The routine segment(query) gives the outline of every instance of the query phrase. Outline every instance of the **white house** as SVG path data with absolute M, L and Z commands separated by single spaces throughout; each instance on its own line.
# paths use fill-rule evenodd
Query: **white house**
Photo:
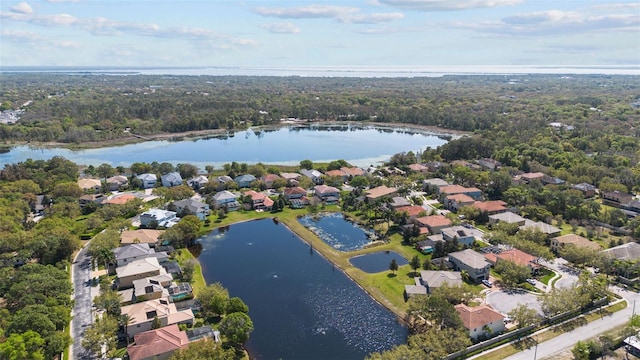
M 166 187 L 170 187 L 182 185 L 183 181 L 182 177 L 181 176 L 178 172 L 171 172 L 161 176 L 161 181 L 163 186 Z
M 136 178 L 140 180 L 144 189 L 150 188 L 154 188 L 156 185 L 157 181 L 157 177 L 155 174 L 147 173 L 143 173 L 145 174 L 138 175 Z
M 173 211 L 170 211 L 153 208 L 145 212 L 140 215 L 140 222 L 141 226 L 148 227 L 155 222 L 158 226 L 167 227 L 171 227 L 180 220 L 177 217 L 177 213 Z
M 465 327 L 469 331 L 469 335 L 472 339 L 485 338 L 489 338 L 501 333 L 505 330 L 504 316 L 488 305 L 483 305 L 475 307 L 470 307 L 464 304 L 459 304 L 454 306 L 459 315 Z

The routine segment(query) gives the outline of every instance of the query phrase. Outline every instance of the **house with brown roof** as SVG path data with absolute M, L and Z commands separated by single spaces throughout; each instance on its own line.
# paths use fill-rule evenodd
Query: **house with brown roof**
M 166 299 L 160 298 L 137 303 L 121 307 L 121 315 L 128 315 L 131 321 L 127 326 L 127 332 L 130 337 L 134 337 L 138 334 L 147 331 L 152 330 L 152 324 L 156 316 L 163 327 L 175 324 L 182 324 L 193 325 L 194 319 L 194 315 L 191 309 L 178 311 L 175 304 Z
M 245 196 L 251 196 L 251 203 L 252 209 L 257 210 L 269 210 L 272 208 L 274 201 L 267 196 L 267 195 L 263 193 L 259 193 L 253 190 L 249 190 L 244 193 Z
M 479 282 L 482 280 L 487 280 L 489 276 L 491 264 L 486 259 L 483 255 L 471 249 L 465 249 L 465 250 L 454 252 L 448 255 L 450 263 L 453 263 L 455 269 L 459 271 L 465 270 L 469 276 L 469 279 Z
M 356 176 L 363 176 L 365 175 L 365 171 L 363 169 L 356 167 L 341 167 L 340 170 L 347 174 L 348 178 L 352 178 Z
M 397 195 L 397 189 L 392 187 L 389 187 L 382 185 L 366 191 L 366 198 L 370 200 L 375 200 L 384 197 L 392 197 Z
M 533 173 L 525 173 L 518 175 L 516 175 L 513 179 L 514 183 L 517 184 L 528 184 L 532 182 L 533 181 L 538 181 L 542 182 L 546 175 L 544 173 L 540 172 L 535 172 Z
M 617 191 L 602 192 L 600 195 L 604 204 L 606 204 L 618 207 L 625 204 L 630 203 L 633 199 L 633 195 L 631 194 L 621 192 L 616 190 Z
M 261 180 L 263 181 L 266 186 L 266 187 L 270 189 L 274 187 L 273 184 L 275 180 L 281 179 L 281 177 L 275 174 L 267 174 L 263 176 L 262 176 Z
M 99 194 L 86 194 L 81 196 L 78 201 L 80 206 L 80 207 L 84 207 L 90 204 L 93 204 L 100 205 L 105 198 L 106 197 L 102 194 L 98 193 Z
M 119 190 L 127 185 L 128 185 L 128 179 L 126 176 L 120 175 L 115 175 L 117 176 L 110 177 L 106 179 L 106 181 L 107 187 L 109 191 L 115 191 Z
M 494 266 L 500 261 L 508 261 L 520 266 L 526 266 L 530 268 L 532 272 L 536 272 L 540 267 L 538 262 L 539 258 L 515 248 L 510 249 L 506 250 L 496 253 L 491 252 L 484 254 L 485 258 Z
M 328 177 L 339 177 L 343 180 L 341 181 L 344 182 L 348 180 L 349 176 L 347 173 L 342 170 L 338 169 L 333 169 L 335 170 L 329 170 L 325 172 L 325 175 Z
M 165 230 L 143 229 L 139 229 L 137 230 L 129 230 L 123 231 L 120 235 L 121 244 L 147 243 L 151 247 L 155 247 L 159 237 Z
M 411 171 L 419 173 L 427 173 L 429 172 L 429 168 L 421 164 L 419 164 L 415 163 L 417 164 L 412 164 L 408 165 L 408 167 Z
M 298 173 L 286 173 L 284 172 L 279 174 L 281 177 L 286 180 L 287 184 L 287 186 L 296 186 L 299 184 L 299 180 L 302 175 Z
M 465 194 L 458 194 L 450 195 L 445 198 L 444 205 L 446 209 L 456 212 L 464 206 L 468 206 L 474 204 L 475 200 L 471 197 Z
M 489 170 L 498 170 L 502 165 L 500 162 L 494 159 L 488 158 L 484 158 L 477 160 L 478 165 L 479 165 Z
M 304 197 L 307 195 L 307 191 L 304 189 L 300 187 L 290 187 L 285 189 L 284 188 L 283 195 L 286 200 L 297 199 Z
M 340 198 L 340 190 L 334 187 L 325 185 L 316 185 L 314 188 L 315 195 L 318 199 L 326 204 L 335 204 L 339 202 Z
M 585 198 L 587 198 L 595 196 L 597 190 L 596 186 L 592 185 L 593 184 L 586 183 L 582 183 L 576 184 L 571 187 L 573 189 L 578 190 L 582 192 Z
M 396 208 L 395 210 L 398 214 L 403 212 L 407 213 L 410 222 L 414 221 L 417 217 L 426 215 L 426 211 L 422 206 L 416 205 L 413 205 L 409 206 L 405 206 Z
M 474 187 L 470 188 L 465 187 L 460 185 L 446 185 L 448 186 L 443 186 L 438 189 L 439 197 L 443 203 L 447 196 L 459 194 L 464 194 L 471 197 L 475 200 L 479 200 L 482 196 L 482 191 Z
M 601 249 L 600 245 L 585 238 L 581 236 L 574 234 L 569 234 L 567 235 L 560 236 L 551 239 L 550 246 L 552 251 L 558 251 L 562 247 L 570 245 L 580 247 L 584 247 L 592 249 L 597 251 Z
M 495 310 L 489 305 L 483 305 L 475 307 L 470 307 L 464 304 L 459 304 L 454 306 L 459 315 L 465 328 L 469 331 L 469 335 L 472 339 L 476 340 L 480 338 L 489 338 L 505 331 L 504 316 Z
M 134 336 L 134 344 L 127 346 L 127 353 L 130 360 L 165 360 L 170 358 L 173 353 L 187 346 L 190 342 L 185 331 L 181 331 L 176 324 L 143 332 Z
M 128 203 L 128 202 L 138 198 L 135 194 L 127 193 L 123 194 L 118 194 L 110 197 L 102 202 L 103 204 L 122 205 Z
M 442 215 L 432 215 L 428 216 L 418 217 L 415 221 L 418 226 L 427 228 L 431 234 L 439 234 L 443 228 L 449 227 L 453 223 L 449 219 Z
M 501 200 L 494 200 L 490 201 L 478 201 L 474 202 L 471 206 L 483 212 L 487 212 L 488 215 L 492 215 L 505 212 L 507 211 L 507 206 L 506 208 L 507 203 Z
M 78 180 L 78 186 L 85 192 L 92 192 L 97 193 L 101 191 L 102 185 L 101 181 L 97 179 L 84 178 Z

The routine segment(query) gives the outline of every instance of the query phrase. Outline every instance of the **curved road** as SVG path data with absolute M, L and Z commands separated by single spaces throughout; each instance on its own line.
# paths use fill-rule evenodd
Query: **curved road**
M 72 342 L 70 357 L 72 359 L 86 360 L 95 359 L 95 356 L 85 349 L 82 345 L 82 340 L 86 327 L 90 325 L 93 321 L 92 308 L 92 273 L 90 256 L 87 253 L 87 248 L 85 245 L 77 255 L 72 265 L 72 280 L 74 291 L 74 307 L 72 313 L 71 331 L 73 343 Z

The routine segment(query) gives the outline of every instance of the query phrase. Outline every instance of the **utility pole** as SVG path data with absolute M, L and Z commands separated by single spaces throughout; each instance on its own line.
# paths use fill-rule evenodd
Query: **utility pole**
M 536 342 L 534 353 L 534 360 L 538 359 L 537 358 L 537 349 L 538 345 Z

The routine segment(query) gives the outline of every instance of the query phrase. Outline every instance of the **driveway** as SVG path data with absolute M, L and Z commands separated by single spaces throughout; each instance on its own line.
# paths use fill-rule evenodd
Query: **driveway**
M 93 321 L 92 308 L 92 277 L 91 260 L 87 253 L 87 248 L 86 246 L 81 249 L 72 265 L 72 277 L 75 299 L 74 307 L 72 313 L 71 333 L 73 342 L 71 349 L 71 359 L 79 359 L 84 360 L 95 359 L 95 356 L 86 350 L 82 345 L 82 340 L 86 327 L 90 325 Z
M 508 291 L 499 290 L 495 291 L 492 291 L 486 295 L 486 302 L 495 309 L 505 315 L 520 304 L 524 304 L 535 310 L 542 316 L 542 311 L 539 303 L 538 302 L 538 296 L 525 291 L 513 290 L 515 291 Z
M 576 282 L 577 282 L 580 271 L 572 268 L 565 259 L 558 258 L 550 262 L 544 260 L 540 260 L 539 263 L 544 266 L 553 270 L 563 276 L 555 283 L 555 287 L 562 288 L 570 287 Z

